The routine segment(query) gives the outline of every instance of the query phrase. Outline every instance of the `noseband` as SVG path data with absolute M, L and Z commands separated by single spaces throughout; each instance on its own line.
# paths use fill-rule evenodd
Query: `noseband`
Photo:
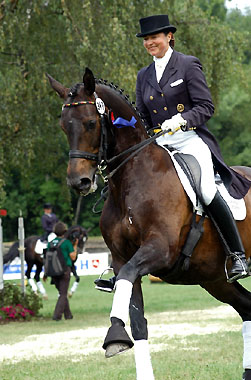
M 94 94 L 96 101 L 82 101 L 70 103 L 67 103 L 62 106 L 62 110 L 69 107 L 73 107 L 85 105 L 92 105 L 96 106 L 97 111 L 99 115 L 101 124 L 101 138 L 99 152 L 98 154 L 94 154 L 92 153 L 79 150 L 70 150 L 69 153 L 69 158 L 81 158 L 89 160 L 95 161 L 99 164 L 100 164 L 102 160 L 106 158 L 106 150 L 104 149 L 104 145 L 106 145 L 106 139 L 107 133 L 106 133 L 105 110 L 105 106 L 103 101 L 99 98 L 95 92 L 94 93 Z

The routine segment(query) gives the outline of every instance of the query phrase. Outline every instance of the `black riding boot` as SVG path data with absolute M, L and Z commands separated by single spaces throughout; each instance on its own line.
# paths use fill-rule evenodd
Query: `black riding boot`
M 244 249 L 239 232 L 232 214 L 227 204 L 218 191 L 217 191 L 214 198 L 210 204 L 206 207 L 210 216 L 214 219 L 222 234 L 233 256 L 231 256 L 232 260 L 232 267 L 228 273 L 228 282 L 232 283 L 237 280 L 246 277 L 248 274 L 248 268 Z

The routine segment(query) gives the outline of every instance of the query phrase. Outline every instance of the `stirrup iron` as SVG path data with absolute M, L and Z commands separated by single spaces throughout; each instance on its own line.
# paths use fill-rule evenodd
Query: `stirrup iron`
M 226 278 L 228 283 L 232 283 L 237 280 L 240 279 L 247 277 L 249 274 L 249 272 L 247 272 L 244 266 L 242 259 L 235 253 L 232 252 L 226 256 L 225 261 L 225 270 Z M 230 278 L 229 277 L 227 269 L 227 262 L 230 257 L 235 257 L 236 261 L 238 260 L 240 263 L 242 267 L 243 271 Z
M 95 285 L 95 289 L 106 292 L 110 293 L 114 291 L 114 287 L 111 287 L 111 281 L 109 280 L 103 280 L 102 277 L 106 272 L 113 271 L 113 269 L 112 267 L 108 267 L 101 273 L 98 279 L 94 281 Z

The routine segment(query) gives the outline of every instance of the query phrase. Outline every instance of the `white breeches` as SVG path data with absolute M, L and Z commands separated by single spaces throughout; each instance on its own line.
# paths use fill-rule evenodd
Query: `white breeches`
M 213 199 L 217 190 L 215 182 L 213 165 L 211 153 L 208 147 L 198 135 L 193 131 L 182 132 L 180 130 L 172 135 L 167 134 L 161 137 L 156 140 L 157 144 L 162 146 L 167 144 L 173 147 L 183 153 L 193 155 L 197 160 L 201 168 L 201 192 L 204 199 L 205 204 L 209 205 Z

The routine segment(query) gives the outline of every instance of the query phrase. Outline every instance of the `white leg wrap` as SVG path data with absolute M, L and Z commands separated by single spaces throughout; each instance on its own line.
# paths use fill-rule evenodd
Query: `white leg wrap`
M 33 291 L 33 292 L 37 292 L 38 288 L 37 290 L 37 286 L 33 278 L 29 278 L 31 279 L 28 279 L 28 282 L 31 287 Z
M 136 366 L 137 380 L 154 380 L 153 368 L 152 367 L 150 354 L 148 341 L 146 340 L 137 340 L 134 342 L 134 346 L 135 362 Z
M 46 291 L 41 281 L 39 281 L 38 283 L 37 281 L 37 285 L 39 292 L 43 295 L 47 294 L 46 293 Z
M 112 309 L 110 315 L 110 317 L 116 317 L 120 319 L 126 324 L 128 320 L 129 312 L 129 305 L 131 297 L 133 284 L 130 281 L 121 279 L 116 282 L 115 288 L 115 292 L 113 300 Z
M 70 290 L 71 293 L 74 293 L 76 290 L 79 284 L 79 283 L 75 281 L 72 286 Z
M 246 369 L 251 369 L 251 321 L 247 321 L 243 322 L 243 329 L 242 329 L 244 345 L 243 364 L 243 368 Z

